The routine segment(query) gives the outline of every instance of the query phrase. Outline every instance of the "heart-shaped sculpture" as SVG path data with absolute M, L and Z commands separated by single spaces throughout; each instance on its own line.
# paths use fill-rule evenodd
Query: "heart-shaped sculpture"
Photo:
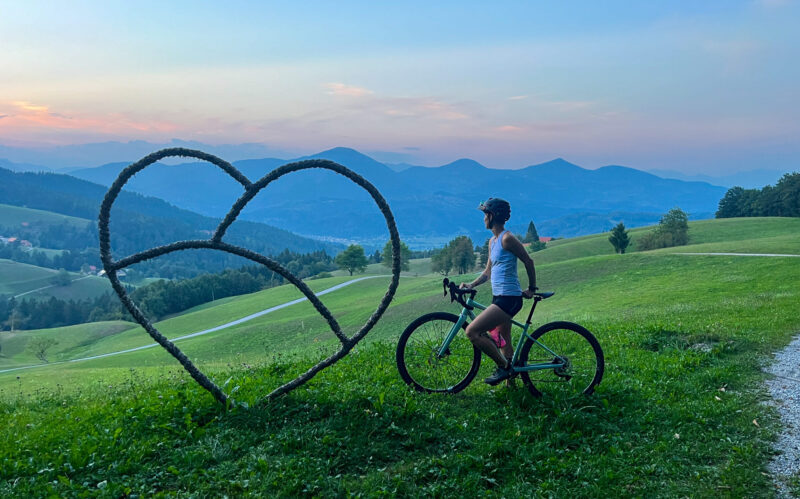
M 377 189 L 365 179 L 348 168 L 329 160 L 306 160 L 284 165 L 267 174 L 256 182 L 252 182 L 231 164 L 215 156 L 200 151 L 181 148 L 170 148 L 155 152 L 128 166 L 119 175 L 107 192 L 101 206 L 98 225 L 101 257 L 106 274 L 119 298 L 134 318 L 149 334 L 154 340 L 176 358 L 197 383 L 207 390 L 223 405 L 236 405 L 234 401 L 196 367 L 182 351 L 157 330 L 131 299 L 117 276 L 118 271 L 136 263 L 176 251 L 188 249 L 216 249 L 240 256 L 261 264 L 282 276 L 297 287 L 327 321 L 342 346 L 337 352 L 316 364 L 303 374 L 270 392 L 264 399 L 271 399 L 295 389 L 309 380 L 319 372 L 335 363 L 347 354 L 374 326 L 388 307 L 398 286 L 401 262 L 400 241 L 394 217 L 386 201 Z M 251 199 L 273 181 L 289 173 L 313 168 L 326 169 L 346 177 L 367 191 L 372 197 L 385 217 L 393 249 L 392 278 L 388 290 L 374 312 L 360 330 L 351 337 L 346 336 L 330 312 L 304 282 L 274 260 L 255 252 L 222 241 L 226 231 Z M 161 159 L 172 156 L 191 157 L 209 162 L 219 167 L 243 186 L 244 192 L 219 225 L 210 239 L 181 241 L 157 247 L 114 261 L 111 254 L 109 225 L 111 209 L 115 200 L 126 183 L 132 176 Z

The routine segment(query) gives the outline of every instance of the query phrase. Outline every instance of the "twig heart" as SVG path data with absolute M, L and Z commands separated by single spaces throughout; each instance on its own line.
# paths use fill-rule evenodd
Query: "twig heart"
M 400 241 L 394 217 L 386 201 L 377 189 L 360 175 L 337 163 L 326 160 L 306 160 L 284 165 L 267 174 L 256 182 L 252 182 L 231 164 L 215 156 L 200 151 L 181 148 L 170 148 L 155 152 L 128 166 L 119 175 L 107 192 L 101 206 L 99 217 L 100 254 L 106 274 L 119 298 L 134 318 L 154 340 L 176 358 L 197 383 L 207 390 L 224 406 L 237 405 L 222 389 L 201 372 L 177 346 L 158 331 L 132 300 L 118 278 L 118 271 L 136 263 L 173 252 L 188 249 L 215 249 L 243 257 L 260 264 L 279 274 L 299 289 L 327 321 L 332 331 L 342 344 L 337 352 L 321 361 L 299 376 L 270 392 L 263 400 L 269 400 L 286 393 L 304 384 L 322 370 L 330 366 L 345 356 L 375 325 L 388 307 L 398 287 L 401 261 Z M 364 325 L 351 337 L 346 336 L 331 313 L 304 282 L 277 262 L 265 256 L 241 247 L 222 242 L 226 231 L 253 197 L 273 181 L 289 173 L 314 168 L 329 170 L 346 177 L 367 191 L 373 198 L 386 220 L 393 250 L 392 278 L 387 291 L 376 309 Z M 111 254 L 109 225 L 111 209 L 115 200 L 126 183 L 131 177 L 157 161 L 171 156 L 190 157 L 206 161 L 216 165 L 242 185 L 244 192 L 218 226 L 210 239 L 181 241 L 149 249 L 115 261 Z

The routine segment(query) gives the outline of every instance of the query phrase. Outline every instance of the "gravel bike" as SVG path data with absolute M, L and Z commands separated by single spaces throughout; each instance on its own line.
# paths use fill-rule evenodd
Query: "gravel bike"
M 443 281 L 444 296 L 450 295 L 451 300 L 463 306 L 460 315 L 442 312 L 428 313 L 411 322 L 400 336 L 396 351 L 396 363 L 402 379 L 416 390 L 429 393 L 457 393 L 466 388 L 477 375 L 481 361 L 481 351 L 471 343 L 465 334 L 457 334 L 467 327 L 468 321 L 475 318 L 474 309 L 484 310 L 488 307 L 473 300 L 477 292 L 473 289 L 460 289 L 446 277 Z M 520 376 L 530 393 L 536 397 L 565 394 L 591 394 L 602 379 L 604 371 L 604 354 L 596 338 L 585 328 L 575 323 L 560 321 L 548 323 L 528 334 L 534 310 L 539 302 L 553 296 L 553 292 L 535 293 L 527 321 L 523 324 L 512 319 L 512 324 L 523 330 L 512 357 L 513 376 Z

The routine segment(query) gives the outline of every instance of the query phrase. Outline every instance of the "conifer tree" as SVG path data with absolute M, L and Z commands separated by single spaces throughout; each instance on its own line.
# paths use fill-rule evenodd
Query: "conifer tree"
M 533 221 L 531 220 L 528 225 L 527 232 L 523 240 L 523 242 L 527 243 L 531 243 L 539 241 L 539 236 Z
M 623 255 L 630 242 L 630 239 L 626 230 L 623 222 L 621 222 L 613 228 L 610 235 L 609 240 L 614 247 L 616 252 Z

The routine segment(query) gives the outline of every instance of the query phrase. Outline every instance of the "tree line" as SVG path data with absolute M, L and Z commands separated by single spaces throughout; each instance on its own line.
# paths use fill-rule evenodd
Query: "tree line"
M 785 173 L 775 186 L 768 185 L 761 189 L 746 189 L 737 186 L 729 189 L 719 203 L 716 218 L 750 217 L 767 216 L 792 217 L 800 217 L 800 173 Z

